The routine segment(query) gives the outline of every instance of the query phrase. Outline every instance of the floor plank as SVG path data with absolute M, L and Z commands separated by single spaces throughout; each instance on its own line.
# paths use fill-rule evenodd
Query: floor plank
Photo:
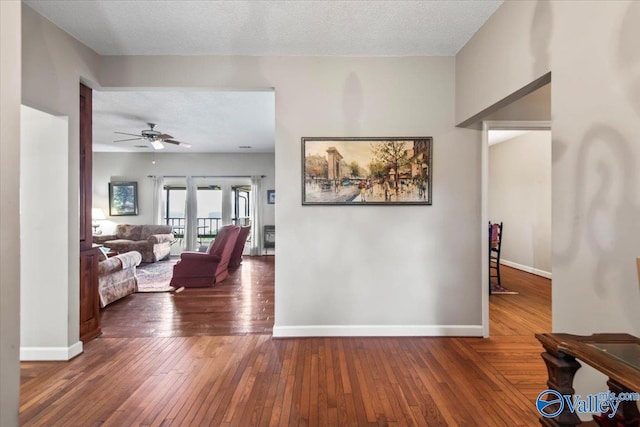
M 187 290 L 181 294 L 135 294 L 107 308 L 103 313 L 103 335 L 87 344 L 82 355 L 68 362 L 22 362 L 20 424 L 27 426 L 57 425 L 80 426 L 258 425 L 263 426 L 334 425 L 533 426 L 538 424 L 534 401 L 538 393 L 546 388 L 546 371 L 540 356 L 541 348 L 532 333 L 550 330 L 550 280 L 503 267 L 503 285 L 520 294 L 490 296 L 492 338 L 332 338 L 272 339 L 273 317 L 273 257 L 248 258 L 239 271 L 230 275 L 228 281 L 213 289 Z

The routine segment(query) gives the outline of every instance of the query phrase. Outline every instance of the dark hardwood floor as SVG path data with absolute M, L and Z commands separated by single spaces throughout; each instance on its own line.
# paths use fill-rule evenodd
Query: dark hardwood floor
M 122 299 L 102 310 L 101 317 L 102 338 L 149 337 L 167 337 L 210 336 L 246 334 L 271 334 L 274 321 L 274 256 L 264 256 L 262 257 L 245 257 L 245 261 L 221 283 L 211 288 L 187 288 L 179 293 L 138 293 Z
M 550 330 L 550 281 L 504 267 L 502 284 L 520 294 L 490 296 L 492 338 L 336 338 L 272 339 L 270 334 L 273 323 L 273 257 L 250 258 L 220 286 L 205 290 L 186 290 L 181 294 L 136 294 L 103 312 L 103 335 L 87 344 L 83 354 L 68 362 L 23 363 L 20 416 L 21 425 L 115 426 L 220 425 L 236 426 L 257 425 L 330 425 L 529 426 L 539 425 L 534 404 L 537 394 L 546 388 L 547 373 L 540 356 L 542 350 L 532 333 Z

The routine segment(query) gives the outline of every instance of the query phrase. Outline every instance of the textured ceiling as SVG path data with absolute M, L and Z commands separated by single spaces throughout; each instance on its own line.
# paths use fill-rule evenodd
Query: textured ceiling
M 114 131 L 137 134 L 148 127 L 147 122 L 155 123 L 158 131 L 169 134 L 176 140 L 192 144 L 193 148 L 185 148 L 166 143 L 163 152 L 178 152 L 183 153 L 198 152 L 241 153 L 274 152 L 275 106 L 275 96 L 272 92 L 174 91 L 93 91 L 93 147 L 96 152 L 116 151 L 121 152 L 154 152 L 149 143 L 143 140 L 114 143 L 114 140 L 131 138 L 125 135 L 114 134 Z M 250 149 L 243 149 L 238 146 L 250 146 Z
M 384 56 L 455 55 L 501 4 L 503 0 L 379 1 L 232 1 L 64 0 L 25 0 L 26 4 L 101 55 L 298 55 L 321 56 Z M 269 92 L 102 92 L 94 91 L 94 151 L 152 151 L 143 140 L 117 143 L 111 141 L 127 138 L 113 131 L 139 134 L 150 122 L 157 123 L 156 130 L 172 135 L 174 139 L 194 144 L 191 150 L 166 144 L 165 152 L 274 152 L 274 94 Z M 241 144 L 251 146 L 249 150 L 240 149 Z
M 104 55 L 300 55 L 323 56 L 454 56 L 501 4 L 503 0 L 331 1 L 201 1 L 95 0 L 91 1 L 25 0 L 28 5 L 98 53 Z

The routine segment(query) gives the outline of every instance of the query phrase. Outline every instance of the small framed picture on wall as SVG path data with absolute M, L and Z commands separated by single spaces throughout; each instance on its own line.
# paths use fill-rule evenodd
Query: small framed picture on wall
M 113 182 L 109 184 L 109 216 L 125 216 L 138 215 L 137 182 Z
M 275 204 L 275 190 L 267 190 L 267 200 L 268 204 Z

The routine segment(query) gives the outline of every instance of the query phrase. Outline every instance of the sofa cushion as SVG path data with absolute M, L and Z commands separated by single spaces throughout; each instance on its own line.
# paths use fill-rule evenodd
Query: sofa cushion
M 173 234 L 156 234 L 151 236 L 146 240 L 154 244 L 165 243 L 172 243 L 175 238 Z
M 147 241 L 142 240 L 136 241 L 120 239 L 116 240 L 112 240 L 104 243 L 104 247 L 105 246 L 119 252 L 137 251 L 141 252 L 148 248 L 149 244 Z
M 116 228 L 116 232 L 118 239 L 127 240 L 131 240 L 136 241 L 141 240 L 142 226 L 137 225 L 125 224 L 118 224 Z
M 147 240 L 151 235 L 172 234 L 172 226 L 166 225 L 142 225 L 141 230 L 140 240 Z

